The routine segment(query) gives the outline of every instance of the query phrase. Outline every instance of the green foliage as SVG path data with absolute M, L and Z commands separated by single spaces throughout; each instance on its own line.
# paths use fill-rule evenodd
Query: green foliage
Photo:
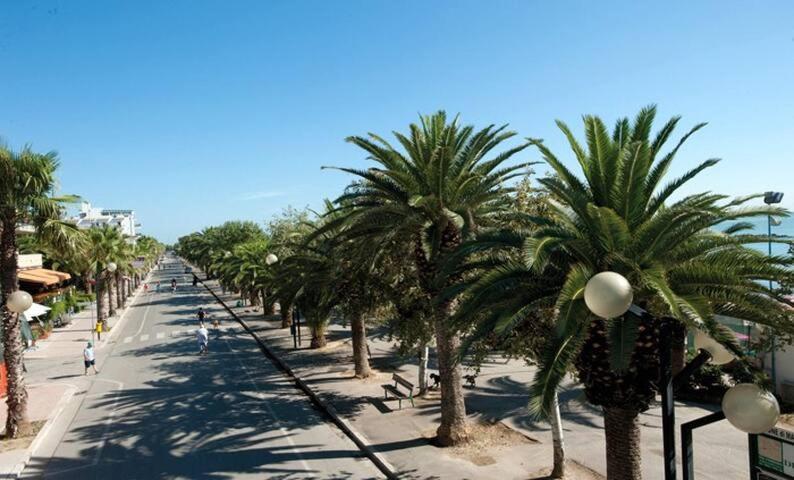
M 792 278 L 791 257 L 768 257 L 747 247 L 759 239 L 738 229 L 720 231 L 724 224 L 770 215 L 787 216 L 787 212 L 779 208 L 746 206 L 759 195 L 732 199 L 712 193 L 693 194 L 670 203 L 673 194 L 693 177 L 718 163 L 711 159 L 663 186 L 663 178 L 681 145 L 704 124 L 695 125 L 667 154 L 662 152 L 680 119 L 676 117 L 667 122 L 655 136 L 650 136 L 656 107 L 643 108 L 633 122 L 618 120 L 611 137 L 599 117 L 584 116 L 586 143 L 582 146 L 563 122 L 558 123 L 585 178 L 579 178 L 539 140 L 529 140 L 538 148 L 554 174 L 538 180 L 549 200 L 542 215 L 515 217 L 512 232 L 490 230 L 462 246 L 471 275 L 459 314 L 460 323 L 475 322 L 475 337 L 483 338 L 491 332 L 503 335 L 522 323 L 535 310 L 556 304 L 554 317 L 555 329 L 539 362 L 539 370 L 531 391 L 533 410 L 539 414 L 547 413 L 553 393 L 566 371 L 575 366 L 591 401 L 601 405 L 616 405 L 643 410 L 652 398 L 654 377 L 647 371 L 659 359 L 652 353 L 659 343 L 654 324 L 640 326 L 624 321 L 594 322 L 577 293 L 592 273 L 609 270 L 624 274 L 634 286 L 634 300 L 658 316 L 667 316 L 726 341 L 713 318 L 715 314 L 731 315 L 791 332 L 794 326 L 785 312 L 785 300 L 764 286 L 766 280 L 784 281 Z

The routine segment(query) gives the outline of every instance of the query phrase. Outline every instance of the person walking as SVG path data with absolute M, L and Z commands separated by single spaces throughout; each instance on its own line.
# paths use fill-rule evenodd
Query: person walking
M 155 285 L 155 290 L 158 294 L 160 292 L 160 288 L 161 286 L 160 281 L 157 281 Z
M 144 294 L 148 293 L 148 287 L 149 289 L 148 283 L 144 283 L 143 290 L 144 288 Z
M 206 317 L 206 313 L 203 307 L 200 307 L 197 313 L 197 316 L 199 321 L 202 326 Z
M 95 326 L 95 330 L 97 337 L 97 341 L 101 340 L 101 334 L 103 331 L 103 321 L 97 321 Z
M 199 347 L 199 355 L 208 353 L 208 331 L 202 322 L 197 332 L 197 340 Z
M 84 374 L 88 376 L 89 367 L 92 368 L 95 374 L 99 373 L 95 365 L 95 355 L 93 345 L 93 343 L 89 341 L 86 346 L 83 352 L 84 362 L 84 368 L 85 366 Z

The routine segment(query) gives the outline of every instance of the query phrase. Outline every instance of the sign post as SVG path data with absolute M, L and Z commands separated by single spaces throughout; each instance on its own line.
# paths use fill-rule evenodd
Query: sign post
M 773 428 L 766 433 L 749 436 L 751 480 L 794 480 L 794 431 L 777 428 Z

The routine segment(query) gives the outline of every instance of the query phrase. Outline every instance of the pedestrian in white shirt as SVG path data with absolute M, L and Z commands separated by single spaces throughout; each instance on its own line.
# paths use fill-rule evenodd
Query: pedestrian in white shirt
M 200 327 L 197 331 L 197 340 L 199 347 L 199 354 L 206 354 L 208 350 L 208 331 L 206 327 L 201 322 Z
M 88 342 L 83 352 L 85 370 L 84 374 L 88 376 L 89 367 L 92 368 L 95 374 L 99 373 L 95 365 L 95 356 L 93 344 L 92 342 Z

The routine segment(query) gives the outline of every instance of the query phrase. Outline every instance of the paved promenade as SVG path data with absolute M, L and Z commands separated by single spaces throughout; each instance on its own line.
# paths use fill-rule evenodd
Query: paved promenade
M 415 360 L 401 358 L 384 332 L 370 331 L 369 338 L 372 365 L 380 372 L 374 379 L 362 380 L 353 378 L 352 351 L 349 328 L 341 322 L 333 322 L 328 329 L 329 345 L 320 351 L 307 349 L 310 334 L 307 328 L 302 330 L 303 347 L 295 350 L 289 329 L 280 329 L 280 318 L 268 318 L 248 307 L 232 307 L 257 333 L 311 388 L 343 414 L 385 459 L 403 473 L 403 478 L 524 480 L 528 478 L 541 478 L 549 471 L 552 452 L 550 431 L 546 424 L 533 422 L 526 413 L 528 388 L 535 370 L 519 361 L 506 361 L 497 355 L 489 358 L 483 366 L 475 387 L 465 389 L 466 403 L 471 422 L 499 422 L 533 440 L 501 448 L 484 447 L 481 451 L 459 451 L 438 448 L 427 442 L 438 424 L 440 413 L 437 397 L 418 401 L 416 409 L 408 406 L 399 411 L 395 402 L 383 402 L 382 383 L 388 383 L 391 373 L 395 371 L 416 383 L 417 369 Z M 577 473 L 574 479 L 601 478 L 606 472 L 602 418 L 600 412 L 584 402 L 582 391 L 570 381 L 561 395 L 564 432 L 568 458 L 574 461 Z M 748 478 L 747 437 L 724 421 L 698 430 L 695 436 L 695 462 L 697 479 L 718 480 Z M 656 407 L 641 415 L 644 479 L 662 480 L 662 446 L 660 409 Z M 676 412 L 678 424 L 710 413 L 715 408 L 678 402 Z M 223 295 L 214 280 L 207 283 L 230 307 L 238 300 L 230 293 Z
M 63 346 L 63 358 L 29 358 L 28 369 L 44 384 L 73 386 L 74 391 L 24 471 L 23 478 L 92 479 L 138 479 L 171 478 L 198 479 L 242 478 L 297 479 L 360 479 L 383 478 L 380 473 L 338 429 L 328 422 L 261 354 L 252 338 L 228 320 L 211 333 L 209 355 L 197 356 L 195 311 L 204 304 L 214 316 L 223 314 L 204 289 L 191 286 L 176 260 L 162 271 L 153 271 L 153 280 L 159 279 L 164 286 L 174 277 L 180 282 L 176 295 L 170 292 L 139 294 L 123 320 L 97 351 L 99 375 L 83 376 L 81 357 L 73 358 Z

